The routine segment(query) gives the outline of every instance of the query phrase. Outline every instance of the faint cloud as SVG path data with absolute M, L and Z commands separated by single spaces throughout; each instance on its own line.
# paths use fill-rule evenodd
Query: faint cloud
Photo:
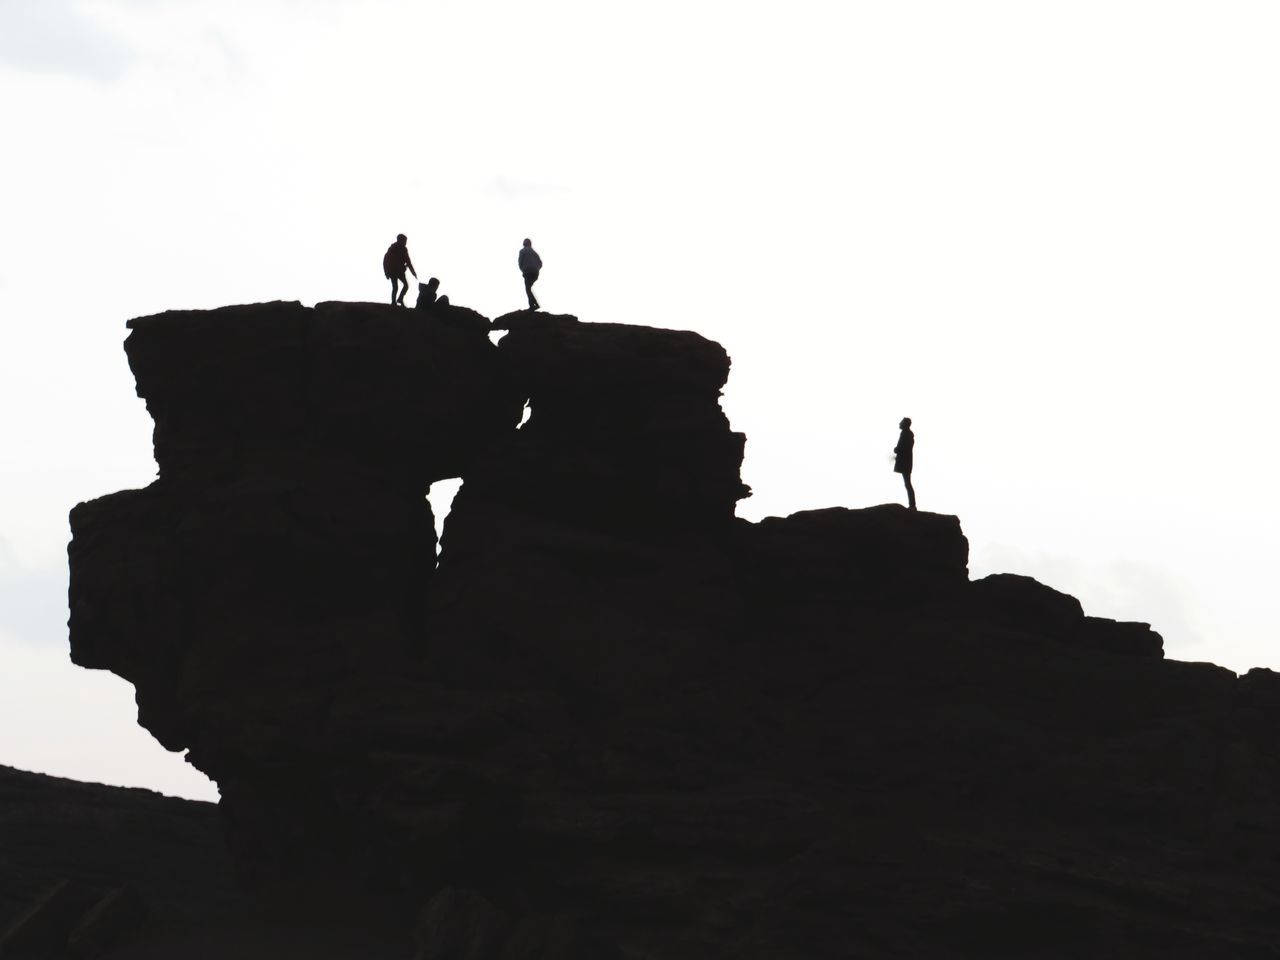
M 66 637 L 68 575 L 65 568 L 46 570 L 27 570 L 18 563 L 8 542 L 0 537 L 0 638 L 30 644 L 65 643 Z
M 503 176 L 495 176 L 489 180 L 485 186 L 485 192 L 491 195 L 509 199 L 524 199 L 567 192 L 567 188 L 562 185 L 549 183 L 516 179 Z
M 1105 570 L 1108 575 L 1106 586 L 1110 588 L 1112 608 L 1118 612 L 1107 615 L 1122 619 L 1151 621 L 1157 630 L 1175 639 L 1178 646 L 1204 643 L 1204 638 L 1194 627 L 1195 618 L 1187 599 L 1195 594 L 1190 582 L 1160 566 L 1129 561 L 1111 563 Z M 1157 616 L 1163 629 L 1153 621 Z M 1150 611 L 1147 617 L 1142 615 L 1142 610 Z
M 137 58 L 137 52 L 131 44 L 86 13 L 86 5 L 78 0 L 3 0 L 0 4 L 0 66 L 20 70 L 82 77 L 101 82 L 109 82 L 118 78 Z
M 224 65 L 231 74 L 236 75 L 244 74 L 245 69 L 245 62 L 239 49 L 229 36 L 222 29 L 215 27 L 210 27 L 206 33 L 210 46 L 217 51 Z

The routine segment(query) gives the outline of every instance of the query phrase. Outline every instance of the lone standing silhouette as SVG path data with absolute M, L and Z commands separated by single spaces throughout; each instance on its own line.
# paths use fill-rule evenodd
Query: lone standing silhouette
M 528 309 L 533 310 L 539 310 L 540 306 L 532 290 L 532 285 L 538 279 L 542 263 L 541 259 L 531 245 L 530 239 L 525 238 L 518 256 L 518 264 L 524 279 L 528 302 Z
M 405 306 L 404 298 L 409 288 L 405 274 L 406 268 L 418 279 L 407 249 L 407 237 L 400 233 L 384 255 L 383 264 L 384 274 L 391 282 L 391 304 Z M 397 284 L 401 286 L 397 297 Z
M 895 455 L 894 470 L 902 475 L 908 496 L 908 506 L 911 511 L 917 511 L 914 491 L 911 481 L 911 475 L 913 464 L 914 435 L 911 429 L 912 420 L 908 417 L 904 417 L 900 422 L 900 436 L 898 442 L 893 451 Z

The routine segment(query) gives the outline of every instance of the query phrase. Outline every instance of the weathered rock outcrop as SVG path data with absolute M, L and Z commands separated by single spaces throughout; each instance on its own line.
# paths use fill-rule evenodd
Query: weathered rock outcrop
M 1165 661 L 1149 627 L 1087 618 L 1075 600 L 1021 576 L 968 580 L 967 543 L 956 519 L 888 506 L 812 511 L 753 524 L 734 519 L 743 444 L 718 406 L 730 363 L 722 348 L 694 334 L 519 312 L 493 324 L 507 333 L 495 347 L 482 318 L 458 308 L 406 312 L 378 306 L 273 304 L 134 320 L 126 349 L 155 422 L 160 479 L 150 487 L 78 505 L 72 515 L 72 654 L 77 663 L 116 671 L 137 685 L 140 723 L 217 780 L 236 862 L 251 888 L 334 890 L 391 905 L 425 957 L 708 957 L 1269 955 L 1280 874 L 1280 823 L 1269 800 L 1280 787 L 1280 687 L 1271 676 Z M 451 475 L 463 477 L 437 553 L 425 488 Z
M 227 915 L 236 896 L 214 805 L 162 797 L 148 791 L 82 783 L 0 767 L 0 956 L 58 958 L 65 956 L 91 957 L 160 928 L 196 924 Z

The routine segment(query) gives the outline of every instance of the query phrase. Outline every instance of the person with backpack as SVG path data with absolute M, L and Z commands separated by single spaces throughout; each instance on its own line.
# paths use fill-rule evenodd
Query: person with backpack
M 405 273 L 407 268 L 418 279 L 407 249 L 407 237 L 403 234 L 398 234 L 396 240 L 386 251 L 383 261 L 384 276 L 391 281 L 392 294 L 391 299 L 392 305 L 405 306 L 404 299 L 408 289 Z M 397 297 L 397 283 L 400 287 Z
M 539 310 L 540 306 L 532 290 L 532 285 L 538 278 L 542 264 L 540 257 L 532 247 L 530 239 L 525 238 L 518 256 L 518 264 L 524 279 L 526 292 L 528 299 L 528 310 Z

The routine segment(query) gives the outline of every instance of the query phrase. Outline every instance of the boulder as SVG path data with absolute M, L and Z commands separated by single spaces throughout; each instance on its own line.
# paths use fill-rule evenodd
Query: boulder
M 1079 600 L 1045 585 L 1030 577 L 1012 574 L 993 574 L 971 583 L 968 593 L 974 615 L 983 620 L 1011 629 L 1051 638 L 1066 643 L 1124 656 L 1163 657 L 1163 640 L 1148 624 L 1123 622 L 1097 617 L 1086 617 Z
M 798 512 L 785 518 L 772 517 L 739 528 L 738 552 L 744 575 L 756 591 L 767 591 L 783 597 L 858 597 L 920 604 L 953 598 L 967 585 L 968 544 L 956 517 L 911 511 L 900 505 L 888 504 L 859 510 L 831 508 Z

